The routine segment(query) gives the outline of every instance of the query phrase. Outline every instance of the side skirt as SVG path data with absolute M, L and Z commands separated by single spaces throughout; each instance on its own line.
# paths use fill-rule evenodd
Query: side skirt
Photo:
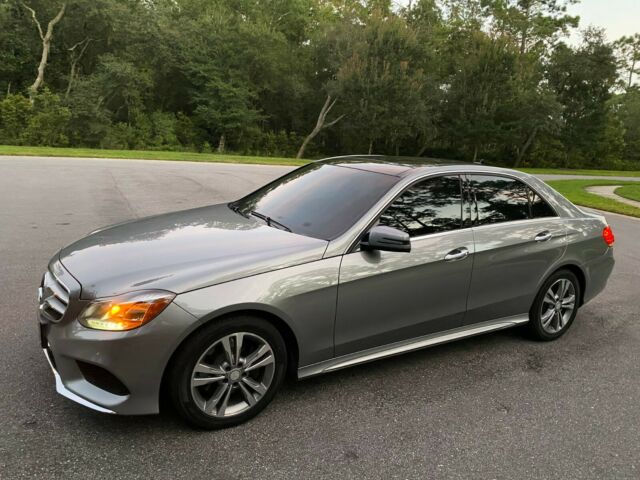
M 528 313 L 471 325 L 394 343 L 334 358 L 307 366 L 298 369 L 298 378 L 301 379 L 376 360 L 405 353 L 412 351 L 478 335 L 508 328 L 523 324 L 529 321 Z

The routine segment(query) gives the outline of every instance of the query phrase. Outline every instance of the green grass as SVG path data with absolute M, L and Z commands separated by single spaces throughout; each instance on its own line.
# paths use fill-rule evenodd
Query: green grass
M 640 201 L 640 184 L 632 184 L 628 185 L 624 185 L 614 191 L 618 195 L 631 200 Z
M 229 163 L 250 164 L 283 165 L 303 165 L 309 161 L 290 158 L 234 155 L 170 151 L 124 150 L 114 150 L 79 148 L 10 146 L 0 145 L 0 155 L 77 157 L 100 158 L 127 159 L 158 160 Z
M 575 204 L 592 208 L 636 217 L 640 217 L 640 208 L 629 205 L 607 198 L 587 192 L 586 188 L 590 186 L 617 185 L 634 187 L 636 190 L 640 185 L 636 182 L 627 182 L 611 180 L 560 180 L 548 181 L 547 183 Z
M 596 176 L 609 176 L 632 177 L 640 177 L 640 171 L 605 170 L 574 169 L 563 169 L 541 168 L 523 168 L 518 170 L 528 173 L 538 175 L 573 175 Z
M 58 157 L 76 157 L 126 159 L 160 160 L 229 163 L 297 166 L 306 164 L 309 160 L 299 160 L 292 158 L 255 156 L 249 156 L 229 154 L 201 153 L 173 151 L 138 150 L 115 150 L 80 148 L 41 147 L 19 146 L 0 145 L 0 155 Z M 608 176 L 640 177 L 640 171 L 591 170 L 581 169 L 524 168 L 519 170 L 533 174 L 538 174 Z

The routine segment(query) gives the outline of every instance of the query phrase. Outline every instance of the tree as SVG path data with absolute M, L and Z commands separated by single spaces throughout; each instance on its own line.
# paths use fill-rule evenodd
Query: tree
M 624 87 L 628 90 L 633 86 L 634 80 L 634 76 L 640 74 L 640 33 L 636 33 L 635 35 L 629 36 L 625 36 L 616 41 L 614 45 L 618 56 L 621 73 L 625 80 Z
M 344 113 L 328 123 L 326 117 L 336 103 L 337 99 L 332 99 L 331 95 L 328 95 L 321 109 L 315 126 L 309 135 L 305 138 L 298 151 L 296 157 L 297 159 L 301 159 L 308 144 L 319 132 L 325 128 L 329 128 L 339 122 L 344 117 Z
M 36 78 L 29 90 L 32 97 L 36 94 L 44 82 L 44 76 L 48 61 L 55 26 L 63 19 L 67 5 L 66 1 L 62 3 L 57 13 L 48 23 L 46 31 L 43 31 L 35 10 L 23 2 L 22 4 L 29 12 L 33 21 L 37 28 L 42 44 L 42 51 L 40 61 L 38 66 Z
M 560 138 L 566 147 L 565 166 L 579 165 L 603 166 L 608 158 L 612 158 L 621 153 L 613 150 L 613 145 L 607 139 L 607 129 L 612 118 L 610 114 L 612 92 L 618 77 L 615 58 L 612 46 L 606 43 L 603 31 L 595 29 L 589 29 L 584 32 L 582 44 L 575 49 L 564 44 L 560 45 L 553 54 L 549 66 L 549 83 L 555 92 L 563 108 Z

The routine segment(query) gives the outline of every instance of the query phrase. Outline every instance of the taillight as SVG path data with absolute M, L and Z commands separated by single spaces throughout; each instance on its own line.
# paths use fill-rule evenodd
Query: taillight
M 612 230 L 610 226 L 606 226 L 603 231 L 602 235 L 604 240 L 606 244 L 610 247 L 614 244 L 615 240 L 615 238 Z

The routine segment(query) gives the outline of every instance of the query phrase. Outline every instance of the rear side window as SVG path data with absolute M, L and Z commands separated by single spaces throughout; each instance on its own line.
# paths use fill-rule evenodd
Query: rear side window
M 476 225 L 481 225 L 544 217 L 557 216 L 552 208 L 526 184 L 515 179 L 505 177 L 488 175 L 470 175 L 472 191 L 472 210 Z
M 553 209 L 548 203 L 535 192 L 531 189 L 531 210 L 532 218 L 538 218 L 553 217 L 557 216 L 556 212 Z
M 411 187 L 399 196 L 387 209 L 380 218 L 380 224 L 400 229 L 407 232 L 412 237 L 454 230 L 461 228 L 462 218 L 462 205 L 461 184 L 459 176 L 444 176 L 427 179 Z

